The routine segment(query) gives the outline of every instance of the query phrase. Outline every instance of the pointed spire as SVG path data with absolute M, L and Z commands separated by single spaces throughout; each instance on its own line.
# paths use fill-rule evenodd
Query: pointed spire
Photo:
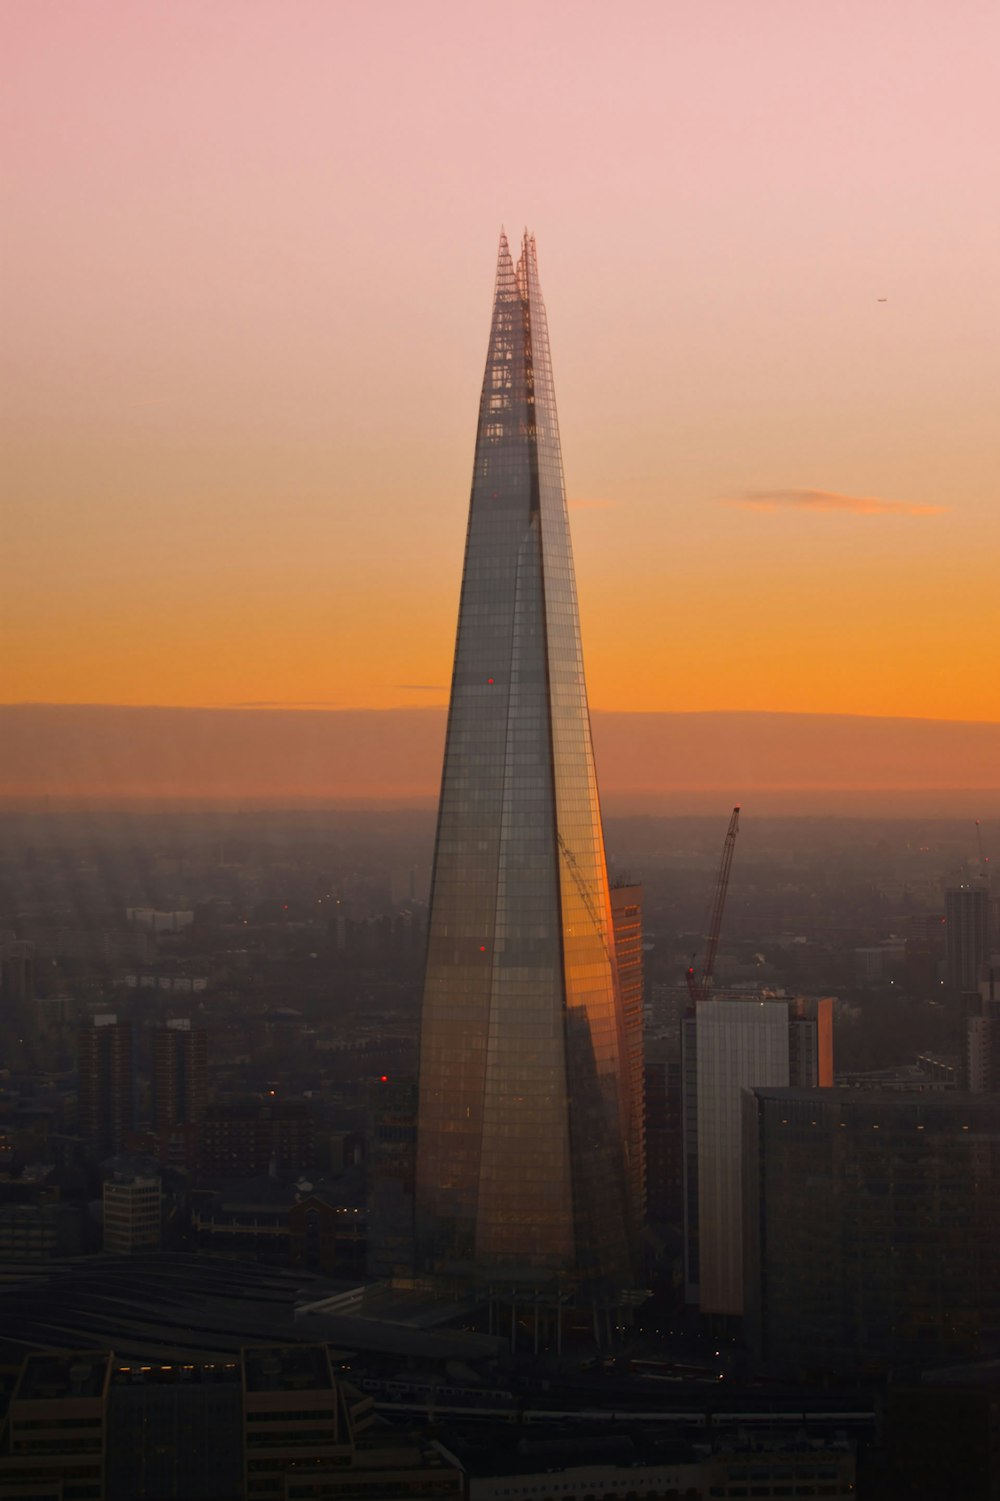
M 517 284 L 514 267 L 508 241 L 505 230 L 501 228 L 499 243 L 496 274 L 495 295 L 496 300 L 508 300 L 510 296 L 516 292 Z
M 604 848 L 590 731 L 548 341 L 532 235 L 524 231 L 516 273 L 506 233 L 500 235 L 493 316 L 480 405 L 435 855 L 423 1004 L 416 1184 L 416 1228 L 421 1266 L 431 1271 L 501 1278 L 509 1267 L 619 1288 L 628 1276 L 625 1144 L 632 1121 Z
M 537 287 L 538 275 L 535 235 L 525 227 L 522 237 L 519 258 L 516 270 L 517 285 L 522 298 L 527 299 L 529 286 L 533 281 Z

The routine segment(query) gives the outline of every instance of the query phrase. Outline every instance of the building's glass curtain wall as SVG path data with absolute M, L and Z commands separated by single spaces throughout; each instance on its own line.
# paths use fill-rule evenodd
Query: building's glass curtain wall
M 422 1027 L 417 1172 L 417 1247 L 426 1270 L 488 1276 L 505 1268 L 621 1281 L 627 1265 L 625 1196 L 630 1119 L 608 883 L 592 749 L 548 339 L 533 240 L 526 234 L 518 266 L 501 238 L 492 326 L 481 403 L 435 857 Z

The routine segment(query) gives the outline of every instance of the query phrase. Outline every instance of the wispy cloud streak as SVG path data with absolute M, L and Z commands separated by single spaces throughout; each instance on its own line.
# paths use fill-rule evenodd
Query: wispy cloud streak
M 837 512 L 861 515 L 892 515 L 912 517 L 924 517 L 944 514 L 948 507 L 887 500 L 870 496 L 857 496 L 811 489 L 780 489 L 767 491 L 746 491 L 741 496 L 724 499 L 723 504 L 769 513 L 779 509 L 789 509 L 818 512 Z

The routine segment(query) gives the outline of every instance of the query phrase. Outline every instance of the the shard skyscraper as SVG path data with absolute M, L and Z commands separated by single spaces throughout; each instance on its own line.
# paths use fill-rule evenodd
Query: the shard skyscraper
M 416 1188 L 417 1263 L 426 1272 L 481 1281 L 517 1274 L 596 1290 L 629 1283 L 630 1204 L 628 1151 L 641 1134 L 630 1099 L 603 836 L 594 764 L 547 329 L 533 238 L 526 233 L 516 268 L 501 236 L 491 332 L 480 409 L 435 855 L 422 1021 Z

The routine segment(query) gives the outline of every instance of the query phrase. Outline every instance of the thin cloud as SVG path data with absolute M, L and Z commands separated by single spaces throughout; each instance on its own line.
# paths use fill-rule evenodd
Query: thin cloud
M 752 510 L 770 512 L 780 509 L 791 509 L 818 512 L 842 512 L 859 515 L 896 515 L 912 517 L 924 517 L 942 514 L 949 508 L 943 506 L 925 505 L 809 489 L 783 489 L 766 491 L 746 491 L 742 496 L 723 500 L 724 504 Z
M 343 707 L 342 701 L 324 700 L 292 701 L 265 701 L 238 701 L 225 704 L 220 707 L 247 709 L 291 709 L 314 708 L 338 708 Z

